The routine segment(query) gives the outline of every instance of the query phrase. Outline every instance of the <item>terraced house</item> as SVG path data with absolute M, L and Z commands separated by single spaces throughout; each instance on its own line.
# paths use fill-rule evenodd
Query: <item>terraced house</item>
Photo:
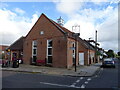
M 71 68 L 75 63 L 75 53 L 76 55 L 76 65 L 88 65 L 94 63 L 93 59 L 91 62 L 89 59 L 89 49 L 90 49 L 92 57 L 90 58 L 94 59 L 94 55 L 95 51 L 87 42 L 83 40 L 79 37 L 77 37 L 77 42 L 74 36 L 73 36 L 75 33 L 63 27 L 61 22 L 62 22 L 61 18 L 60 18 L 58 23 L 48 18 L 46 15 L 42 14 L 41 15 L 37 21 L 26 36 L 25 38 L 24 36 L 23 50 L 20 51 L 23 51 L 23 60 L 24 64 L 34 64 L 46 65 L 54 67 L 56 67 Z M 76 50 L 74 49 L 76 45 L 77 45 Z M 73 49 L 71 49 L 72 47 Z M 75 42 L 76 41 L 76 44 Z

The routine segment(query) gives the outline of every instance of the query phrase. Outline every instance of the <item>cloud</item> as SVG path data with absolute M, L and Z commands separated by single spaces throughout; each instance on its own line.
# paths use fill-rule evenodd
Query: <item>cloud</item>
M 100 42 L 105 41 L 118 40 L 118 14 L 117 7 L 115 10 L 111 10 L 111 13 L 108 15 L 110 15 L 103 23 L 99 24 L 96 28 L 98 28 L 98 32 L 100 33 L 98 33 L 99 37 L 99 40 Z
M 25 11 L 19 8 L 15 8 L 15 12 L 21 15 L 25 14 Z
M 101 47 L 105 49 L 107 49 L 111 48 L 115 50 L 115 51 L 119 50 L 117 49 L 118 44 L 117 39 L 118 41 L 118 12 L 117 3 L 116 6 L 112 6 L 111 4 L 114 3 L 114 4 L 118 2 L 113 0 L 93 0 L 89 1 L 92 2 L 97 5 L 100 6 L 101 4 L 101 7 L 103 3 L 101 3 L 102 1 L 105 2 L 111 2 L 106 4 L 110 4 L 106 6 L 101 9 L 93 8 L 92 9 L 92 4 L 90 8 L 86 8 L 85 3 L 86 0 L 85 0 L 82 2 L 75 3 L 73 4 L 64 2 L 56 3 L 56 7 L 59 12 L 66 14 L 69 18 L 69 19 L 64 25 L 64 26 L 72 31 L 72 26 L 74 26 L 76 24 L 80 25 L 80 37 L 84 39 L 88 39 L 90 37 L 95 40 L 95 31 L 97 28 L 98 32 L 98 42 L 101 43 Z M 67 9 L 66 7 L 68 6 L 72 8 Z M 61 4 L 61 8 L 60 6 Z M 82 6 L 79 6 L 80 5 Z
M 107 50 L 111 49 L 115 51 L 116 53 L 118 50 L 118 44 L 115 43 L 118 43 L 118 40 L 114 40 L 116 41 L 112 41 L 108 42 L 110 41 L 105 41 L 101 43 L 100 43 L 102 47 L 104 47 L 105 50 Z
M 75 12 L 81 8 L 79 7 L 83 6 L 80 4 L 83 4 L 79 2 L 75 2 L 71 0 L 61 0 L 58 2 L 54 2 L 56 6 L 57 10 L 65 14 L 71 14 Z
M 4 44 L 9 45 L 22 36 L 25 36 L 34 24 L 38 18 L 38 15 L 36 14 L 33 15 L 32 18 L 27 18 L 23 16 L 20 16 L 13 12 L 9 10 L 5 9 L 0 9 L 0 26 L 1 24 L 0 29 L 0 36 L 3 36 L 1 37 L 0 38 L 2 41 L 0 44 Z

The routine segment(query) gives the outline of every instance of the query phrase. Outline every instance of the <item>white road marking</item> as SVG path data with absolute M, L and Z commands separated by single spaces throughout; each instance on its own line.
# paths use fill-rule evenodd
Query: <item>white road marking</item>
M 56 84 L 52 83 L 40 82 L 42 84 L 51 85 L 56 86 L 69 87 L 79 88 L 81 88 L 74 85 L 66 85 Z
M 83 78 L 84 77 L 80 77 L 81 81 Z
M 75 85 L 70 85 L 71 87 L 75 87 Z
M 77 83 L 81 81 L 79 80 L 76 81 Z
M 86 79 L 89 81 L 92 79 L 90 78 Z
M 81 87 L 81 88 L 85 88 L 85 87 L 84 83 Z
M 87 80 L 85 83 L 86 84 L 88 84 Z
M 75 83 L 71 84 L 73 85 L 77 84 Z

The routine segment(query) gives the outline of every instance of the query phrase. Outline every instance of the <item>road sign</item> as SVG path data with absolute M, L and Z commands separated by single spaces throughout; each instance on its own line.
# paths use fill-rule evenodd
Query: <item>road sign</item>
M 71 50 L 75 50 L 75 47 L 70 47 Z

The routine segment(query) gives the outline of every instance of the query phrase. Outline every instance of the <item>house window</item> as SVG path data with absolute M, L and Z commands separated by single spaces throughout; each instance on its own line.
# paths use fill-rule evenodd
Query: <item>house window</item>
M 54 41 L 50 40 L 47 40 L 47 63 L 50 64 L 52 63 L 52 42 Z
M 6 51 L 2 51 L 3 55 L 5 52 Z
M 40 31 L 40 35 L 43 35 L 44 33 L 44 31 Z
M 72 45 L 73 49 L 74 47 L 72 55 L 73 57 L 73 64 L 75 64 L 75 42 L 73 42 Z
M 48 48 L 48 55 L 52 55 L 52 48 Z
M 37 47 L 37 41 L 35 39 L 33 42 L 33 47 Z
M 52 47 L 52 40 L 48 40 L 48 47 Z
M 75 49 L 73 49 L 73 58 L 75 58 Z M 75 42 L 72 43 L 73 48 L 75 48 Z
M 37 41 L 35 39 L 32 43 L 32 63 L 35 63 L 37 58 Z

